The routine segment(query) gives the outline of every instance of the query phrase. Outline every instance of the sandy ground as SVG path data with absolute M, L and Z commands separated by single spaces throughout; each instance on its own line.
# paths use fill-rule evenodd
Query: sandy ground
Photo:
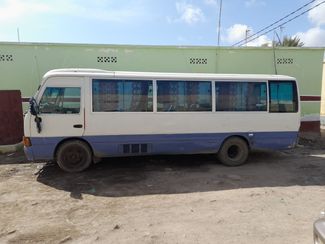
M 186 243 L 292 243 L 312 243 L 312 224 L 325 208 L 325 148 L 319 144 L 311 144 L 305 141 L 305 145 L 285 152 L 254 152 L 249 159 L 249 163 L 241 167 L 231 168 L 219 165 L 211 155 L 149 157 L 106 159 L 85 172 L 78 174 L 63 173 L 54 163 L 28 163 L 21 152 L 7 155 L 0 155 L 0 243 Z

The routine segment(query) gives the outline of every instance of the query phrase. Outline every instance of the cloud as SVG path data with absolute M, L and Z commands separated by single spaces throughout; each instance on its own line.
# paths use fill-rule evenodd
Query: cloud
M 246 37 L 246 32 L 248 31 L 247 35 L 249 36 L 254 34 L 254 32 L 252 28 L 246 25 L 242 24 L 234 24 L 233 26 L 229 27 L 226 31 L 226 35 L 222 36 L 222 40 L 228 43 L 229 44 L 233 44 L 240 41 L 244 40 Z M 273 42 L 265 35 L 263 35 L 258 38 L 247 43 L 247 46 L 260 46 L 264 44 L 270 44 Z
M 324 47 L 325 45 L 325 27 L 324 29 L 325 21 L 325 4 L 322 4 L 315 8 L 309 12 L 308 13 L 308 18 L 310 22 L 314 25 L 313 27 L 304 32 L 297 32 L 295 36 L 299 37 L 301 40 L 305 45 L 303 46 L 318 47 Z M 321 0 L 317 0 L 313 5 L 314 6 L 322 2 Z
M 28 14 L 30 15 L 41 12 L 46 12 L 50 9 L 48 5 L 40 2 L 35 2 L 16 0 L 7 0 L 0 8 L 0 21 L 3 22 L 11 22 L 21 18 L 26 15 Z
M 254 40 L 248 42 L 247 45 L 248 46 L 261 46 L 267 44 L 265 45 L 272 46 L 272 41 L 265 35 L 263 35 Z
M 204 3 L 208 5 L 217 5 L 217 1 L 215 0 L 204 0 Z
M 263 1 L 257 0 L 247 0 L 246 2 L 245 0 L 245 6 L 247 7 L 260 6 L 264 6 L 267 4 Z
M 312 28 L 305 32 L 298 32 L 295 36 L 299 37 L 304 44 L 305 44 L 304 46 L 320 47 L 320 46 L 324 47 L 325 45 L 325 30 L 320 27 L 316 26 L 317 27 Z
M 312 10 L 308 12 L 308 17 L 310 21 L 318 26 L 325 24 L 325 4 L 322 4 Z M 323 1 L 320 0 L 317 0 L 314 4 L 313 7 Z
M 298 36 L 305 45 L 306 46 L 312 46 L 314 47 L 319 46 L 325 46 L 325 29 L 323 25 L 325 25 L 325 3 L 317 7 L 309 12 L 308 13 L 308 19 L 314 26 L 305 32 L 299 32 L 294 36 Z M 249 35 L 255 34 L 252 28 L 246 25 L 242 24 L 235 24 L 226 30 L 226 35 L 222 36 L 222 40 L 229 44 L 233 44 L 240 41 L 244 40 L 246 36 L 246 31 L 249 30 Z M 260 46 L 264 44 L 272 45 L 272 41 L 264 34 L 256 39 L 247 43 L 247 46 Z M 258 5 L 266 5 L 265 1 L 259 0 L 245 0 L 245 7 L 250 7 Z M 322 2 L 324 0 L 316 0 L 313 6 L 314 6 Z
M 204 22 L 205 20 L 205 16 L 202 10 L 198 7 L 194 5 L 186 3 L 187 2 L 176 2 L 176 8 L 178 15 L 179 13 L 179 18 L 176 19 L 176 21 L 179 21 L 184 22 L 188 24 L 194 24 L 200 22 Z
M 222 40 L 227 42 L 230 43 L 234 43 L 239 41 L 245 38 L 246 34 L 246 31 L 250 29 L 247 25 L 239 24 L 234 24 L 233 26 L 229 27 L 226 31 L 226 36 L 222 36 Z

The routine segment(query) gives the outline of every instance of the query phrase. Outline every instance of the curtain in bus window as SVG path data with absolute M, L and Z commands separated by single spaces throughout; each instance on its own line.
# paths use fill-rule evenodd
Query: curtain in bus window
M 267 107 L 266 104 L 266 83 L 256 82 L 216 82 L 216 111 L 266 111 Z
M 92 86 L 93 102 L 93 112 L 114 112 L 118 111 L 123 112 L 138 112 L 153 111 L 152 85 L 152 81 L 128 80 L 93 80 Z
M 292 82 L 271 81 L 270 84 L 270 112 L 295 112 L 298 110 L 297 101 L 297 95 L 296 95 L 294 83 Z
M 92 87 L 93 101 L 93 110 L 94 112 L 105 111 L 122 111 L 123 109 L 123 81 L 111 80 L 94 80 L 93 83 Z
M 212 110 L 211 89 L 211 82 L 206 82 L 188 81 L 190 82 L 186 82 L 185 93 L 186 101 L 186 105 L 187 111 L 210 111 Z
M 152 111 L 153 106 L 152 97 L 152 85 L 149 85 L 149 81 L 124 81 L 124 93 L 123 91 L 124 97 L 123 101 L 124 103 L 124 111 Z
M 157 81 L 158 90 L 157 93 L 157 110 L 161 111 L 212 111 L 211 92 L 211 82 L 205 81 Z
M 170 81 L 157 81 L 158 90 L 157 93 L 157 107 L 158 111 L 184 111 L 185 104 L 184 89 L 184 82 Z

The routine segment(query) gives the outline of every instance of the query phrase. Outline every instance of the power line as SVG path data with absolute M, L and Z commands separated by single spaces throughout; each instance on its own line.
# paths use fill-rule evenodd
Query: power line
M 305 4 L 299 8 L 292 12 L 288 14 L 284 17 L 278 20 L 262 29 L 248 37 L 249 38 L 250 38 L 257 35 L 267 29 L 271 27 L 285 19 L 294 14 L 298 12 L 302 9 L 314 2 L 317 0 L 313 0 Z M 246 38 L 232 45 L 233 46 L 237 45 L 241 46 L 242 45 L 241 42 L 245 42 L 247 40 Z
M 304 14 L 321 5 L 325 3 L 325 0 L 312 7 L 302 12 L 298 15 L 297 15 L 292 18 L 269 30 L 264 32 L 261 34 L 251 39 L 250 39 L 253 35 L 249 37 L 248 38 L 247 42 L 251 42 L 251 41 L 255 40 L 263 35 L 264 35 L 280 27 L 281 26 L 282 26 L 296 19 Z M 240 46 L 244 45 L 242 44 L 238 45 Z
M 276 21 L 262 29 L 248 37 L 249 38 L 253 37 L 273 26 L 277 24 L 290 16 L 298 12 L 302 9 L 306 7 L 312 3 L 316 1 L 317 0 L 313 0 L 309 2 L 300 7 L 292 12 L 288 14 L 282 18 Z M 239 45 L 239 46 L 243 45 L 240 43 L 245 42 L 246 42 L 246 38 L 232 45 L 233 46 Z M 314 6 L 319 6 L 320 4 L 316 5 Z M 284 24 L 279 25 L 281 26 Z M 309 12 L 311 10 L 310 8 Z

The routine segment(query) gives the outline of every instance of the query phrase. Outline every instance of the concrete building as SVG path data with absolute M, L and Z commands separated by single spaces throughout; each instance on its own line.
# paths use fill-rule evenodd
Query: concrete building
M 26 100 L 35 93 L 43 74 L 49 70 L 57 68 L 96 68 L 110 70 L 143 71 L 226 73 L 282 74 L 296 77 L 299 83 L 301 99 L 302 121 L 306 125 L 319 127 L 320 122 L 322 79 L 324 48 L 261 48 L 245 47 L 241 48 L 219 47 L 155 46 L 115 45 L 69 44 L 29 43 L 0 43 L 0 90 L 19 89 Z M 322 115 L 325 115 L 325 105 L 322 109 Z

